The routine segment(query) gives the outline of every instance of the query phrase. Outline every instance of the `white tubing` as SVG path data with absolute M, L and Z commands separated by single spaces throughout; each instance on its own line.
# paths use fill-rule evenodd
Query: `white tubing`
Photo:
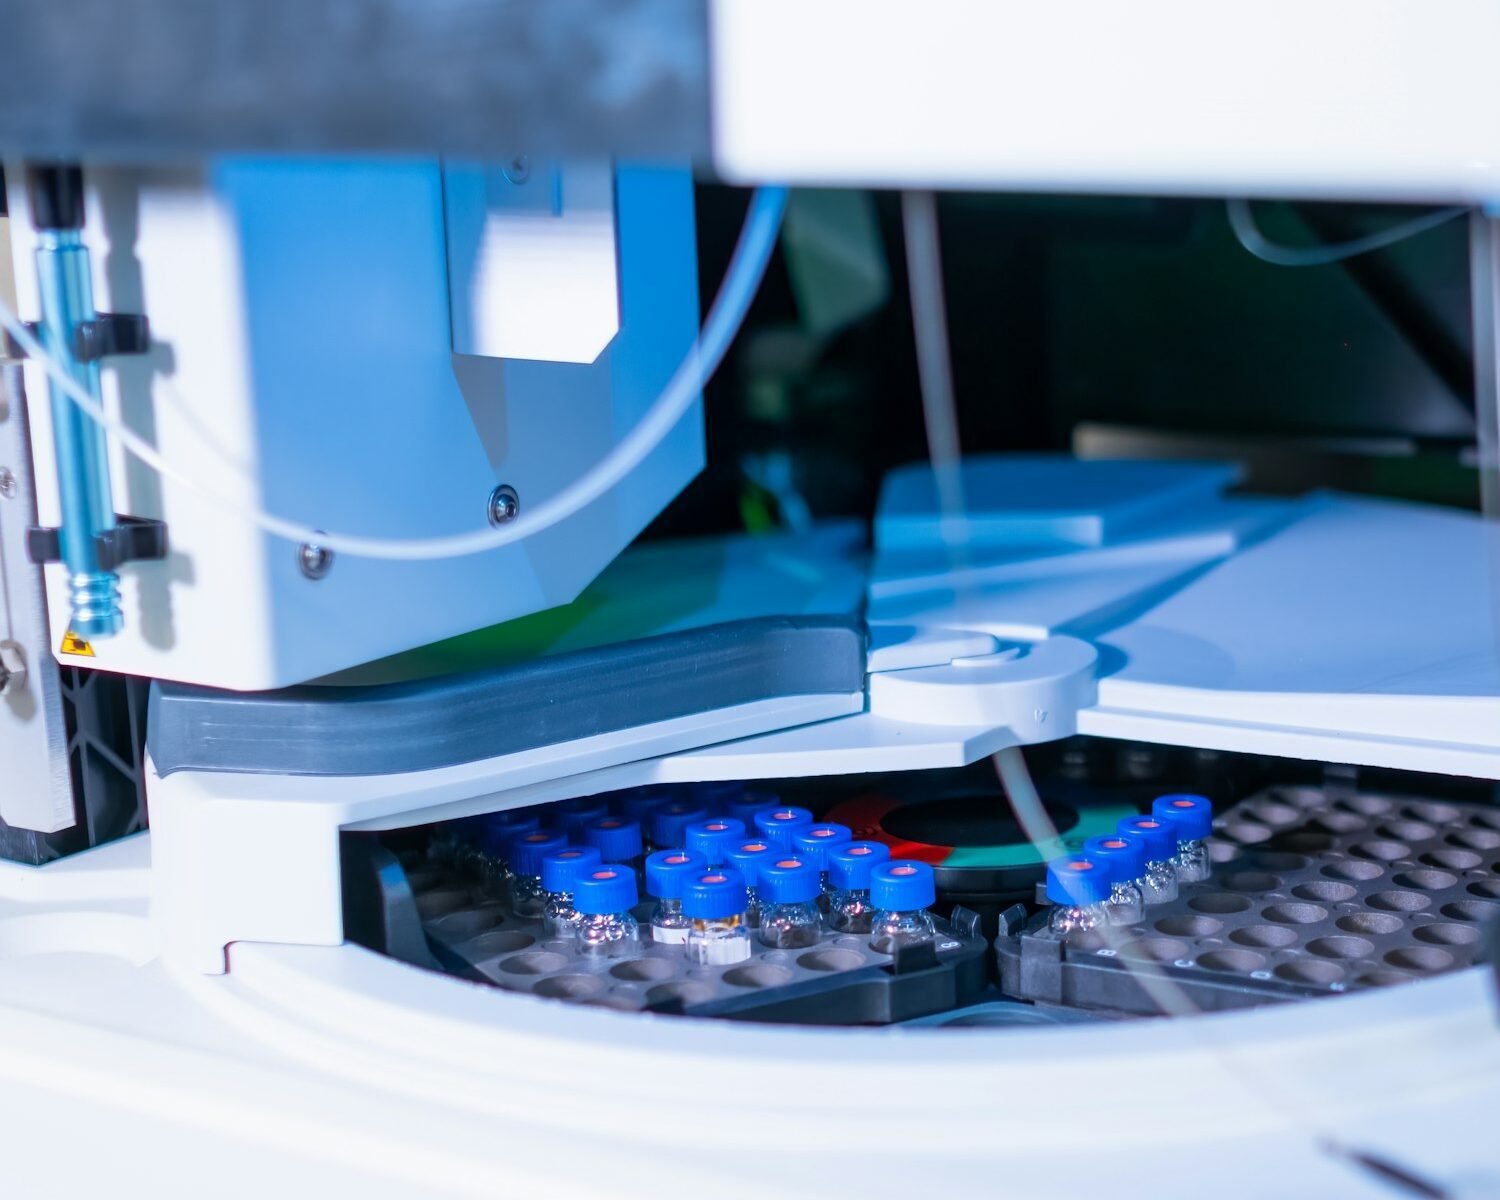
M 0 299 L 0 325 L 70 399 L 144 465 L 232 514 L 289 541 L 313 544 L 349 556 L 408 561 L 444 559 L 485 552 L 527 537 L 569 518 L 617 485 L 655 449 L 688 410 L 722 360 L 738 330 L 759 287 L 777 239 L 787 194 L 785 187 L 763 187 L 753 194 L 743 230 L 723 281 L 698 338 L 647 413 L 609 453 L 578 479 L 504 526 L 423 538 L 386 538 L 325 530 L 229 498 L 167 459 L 156 448 L 100 406 L 40 345 L 12 310 Z

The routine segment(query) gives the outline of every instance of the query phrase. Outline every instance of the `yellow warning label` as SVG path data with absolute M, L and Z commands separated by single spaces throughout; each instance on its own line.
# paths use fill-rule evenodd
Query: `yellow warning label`
M 94 657 L 95 653 L 90 643 L 70 630 L 63 637 L 60 648 L 60 653 L 82 656 Z

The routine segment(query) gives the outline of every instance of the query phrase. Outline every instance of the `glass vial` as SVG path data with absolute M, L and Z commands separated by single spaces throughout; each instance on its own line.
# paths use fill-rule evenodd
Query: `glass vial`
M 907 860 L 893 860 L 876 865 L 871 872 L 871 900 L 876 910 L 872 918 L 870 944 L 878 953 L 895 954 L 901 947 L 934 940 L 936 932 L 932 916 L 927 910 L 936 901 L 935 875 L 928 864 Z
M 828 927 L 836 933 L 870 934 L 875 909 L 870 896 L 870 879 L 872 868 L 890 858 L 889 848 L 882 843 L 870 841 L 852 841 L 828 850 L 828 873 L 831 890 L 827 917 Z
M 700 966 L 724 966 L 746 961 L 751 955 L 750 931 L 746 917 L 746 897 L 744 879 L 736 869 L 726 866 L 695 873 L 685 881 L 682 899 L 682 911 L 691 923 L 685 945 L 685 955 L 690 963 Z
M 821 913 L 817 904 L 821 891 L 821 874 L 815 863 L 806 856 L 779 855 L 759 865 L 757 887 L 761 905 L 759 937 L 762 944 L 773 949 L 801 949 L 816 945 L 821 935 Z

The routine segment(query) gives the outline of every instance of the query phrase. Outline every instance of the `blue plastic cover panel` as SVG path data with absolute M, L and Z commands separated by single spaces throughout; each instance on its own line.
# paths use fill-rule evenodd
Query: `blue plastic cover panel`
M 1064 455 L 981 456 L 963 460 L 959 470 L 965 513 L 962 531 L 967 548 L 980 554 L 992 547 L 1046 544 L 1097 546 L 1106 543 L 1140 521 L 1216 497 L 1239 477 L 1239 468 L 1230 464 L 1133 460 L 1080 461 Z M 875 538 L 878 549 L 945 547 L 936 478 L 930 464 L 904 467 L 888 475 L 880 498 Z
M 308 685 L 264 693 L 241 693 L 162 682 L 152 684 L 148 748 L 160 776 L 183 770 L 314 776 L 342 776 L 398 773 L 452 766 L 748 703 L 793 696 L 854 694 L 864 691 L 866 638 L 862 620 L 847 616 L 767 617 L 723 624 L 542 658 L 459 675 L 362 687 Z

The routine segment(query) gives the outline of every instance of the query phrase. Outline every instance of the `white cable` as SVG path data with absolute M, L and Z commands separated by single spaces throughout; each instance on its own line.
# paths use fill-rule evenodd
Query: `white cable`
M 1225 201 L 1230 226 L 1241 245 L 1248 253 L 1272 265 L 1295 267 L 1326 265 L 1384 248 L 1442 225 L 1469 211 L 1461 207 L 1448 208 L 1429 213 L 1385 230 L 1343 243 L 1305 247 L 1288 247 L 1271 241 L 1259 230 L 1249 200 L 1232 199 Z
M 787 197 L 786 188 L 767 187 L 756 190 L 727 272 L 698 337 L 648 412 L 610 452 L 578 479 L 505 526 L 435 537 L 394 539 L 323 530 L 229 498 L 172 463 L 144 438 L 107 412 L 41 346 L 11 309 L 0 299 L 0 324 L 62 391 L 138 460 L 168 480 L 190 489 L 216 505 L 274 535 L 353 556 L 408 561 L 443 559 L 485 552 L 529 536 L 572 516 L 615 486 L 650 454 L 686 413 L 726 353 L 758 289 L 776 242 Z

